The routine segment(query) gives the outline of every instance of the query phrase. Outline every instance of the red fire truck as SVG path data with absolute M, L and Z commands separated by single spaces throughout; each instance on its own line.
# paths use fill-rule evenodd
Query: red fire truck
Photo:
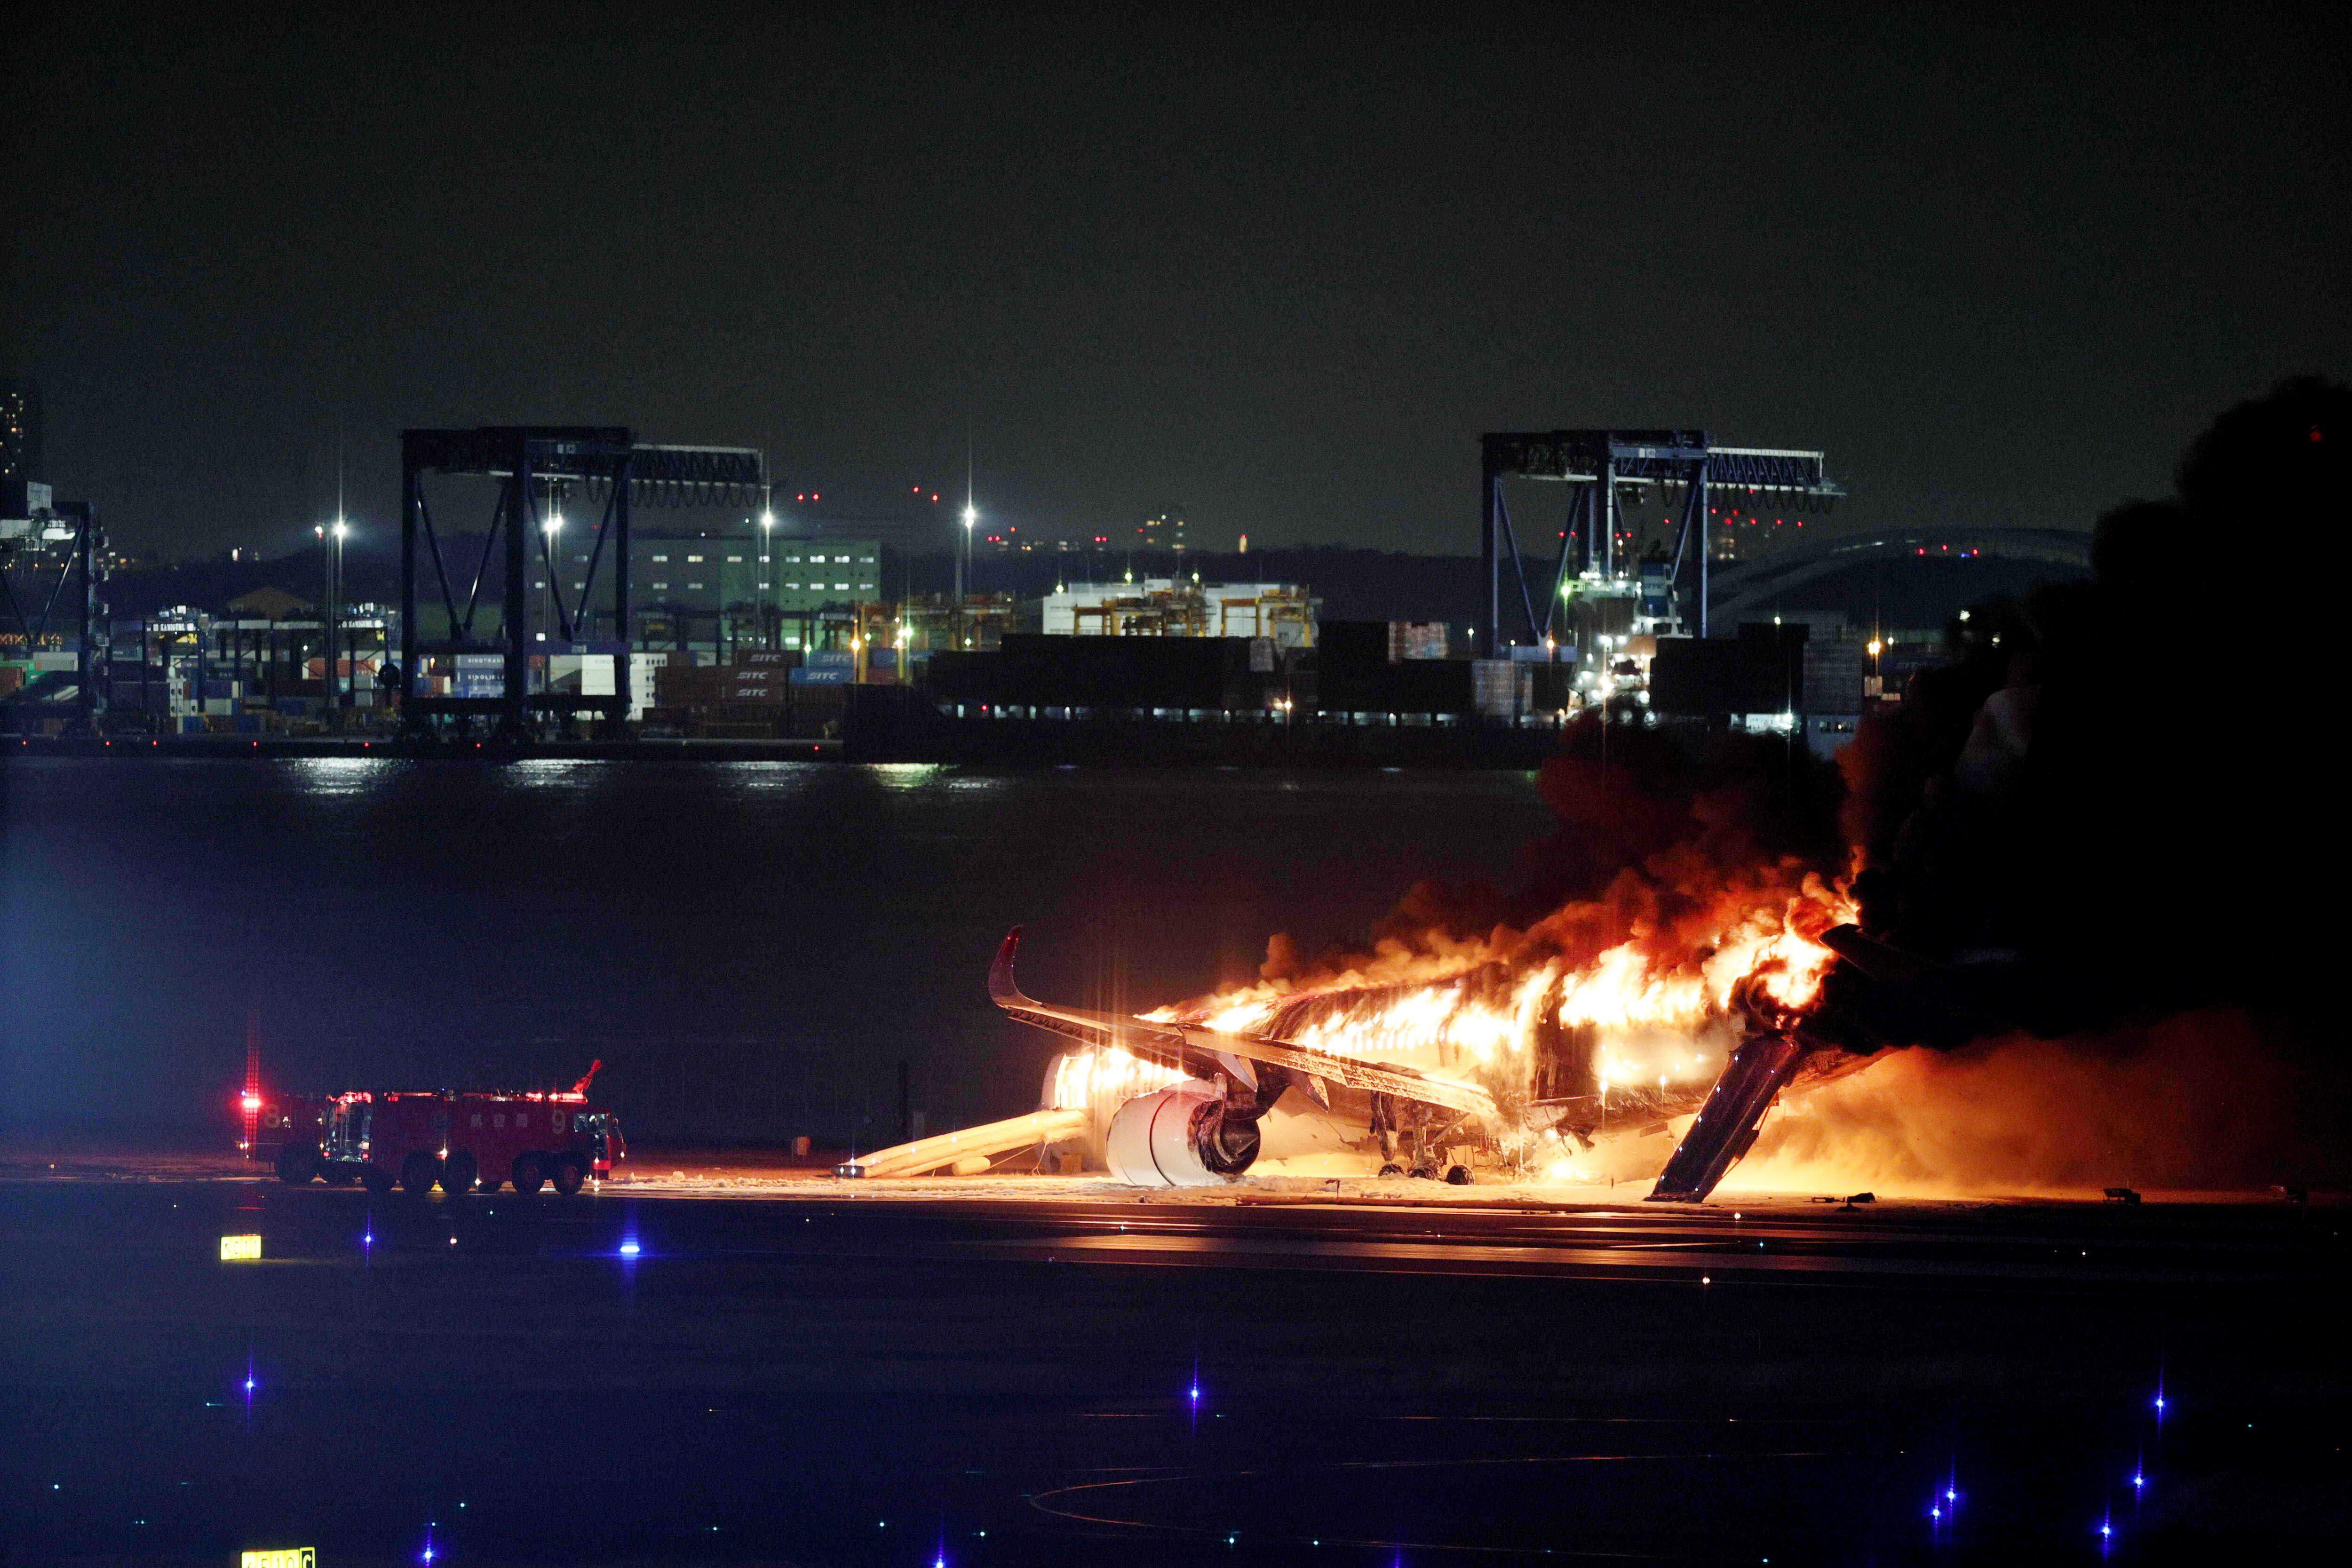
M 437 1184 L 451 1195 L 492 1191 L 509 1181 L 519 1194 L 532 1194 L 550 1183 L 563 1196 L 577 1193 L 591 1174 L 606 1176 L 626 1150 L 616 1116 L 588 1100 L 589 1084 L 602 1064 L 598 1061 L 570 1091 L 352 1091 L 329 1098 L 319 1119 L 323 1136 L 315 1142 L 290 1139 L 276 1156 L 279 1178 L 298 1185 L 320 1176 L 331 1184 L 365 1184 L 373 1192 L 388 1192 L 394 1182 L 419 1196 Z

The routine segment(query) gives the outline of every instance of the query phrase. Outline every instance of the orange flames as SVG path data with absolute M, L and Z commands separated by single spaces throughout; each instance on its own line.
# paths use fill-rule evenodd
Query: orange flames
M 1499 925 L 1483 939 L 1461 940 L 1438 931 L 1381 941 L 1371 953 L 1331 960 L 1305 973 L 1283 973 L 1286 943 L 1271 944 L 1265 980 L 1143 1016 L 1231 1031 L 1263 1033 L 1332 1052 L 1483 1083 L 1506 1103 L 1535 1095 L 1548 1051 L 1566 1071 L 1554 1076 L 1549 1096 L 1622 1089 L 1660 1100 L 1711 1081 L 1753 1015 L 1770 1024 L 1791 1021 L 1811 1005 L 1835 957 L 1818 938 L 1856 914 L 1844 880 L 1830 883 L 1793 858 L 1727 873 L 1686 846 L 1654 855 L 1641 871 L 1622 871 L 1600 899 L 1570 903 L 1521 930 Z

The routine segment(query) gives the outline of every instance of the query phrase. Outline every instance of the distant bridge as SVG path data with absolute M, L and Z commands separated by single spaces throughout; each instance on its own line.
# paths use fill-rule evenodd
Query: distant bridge
M 1869 531 L 1777 549 L 1756 558 L 1717 565 L 1711 577 L 1711 613 L 1720 623 L 1735 626 L 1741 616 L 1771 604 L 1782 595 L 1807 583 L 1864 564 L 1904 557 L 1985 558 L 2041 563 L 2087 571 L 2092 535 L 2087 531 L 2057 529 L 1932 527 Z

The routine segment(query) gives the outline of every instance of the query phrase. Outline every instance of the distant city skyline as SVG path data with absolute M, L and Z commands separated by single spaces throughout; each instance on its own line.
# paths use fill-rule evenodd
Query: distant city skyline
M 2109 504 L 2168 490 L 2175 455 L 2217 411 L 2299 372 L 2352 376 L 2352 211 L 2332 110 L 2351 58 L 2341 16 L 2292 10 L 2231 32 L 2200 15 L 2140 11 L 2107 23 L 2053 14 L 1585 15 L 1537 72 L 1500 21 L 1379 16 L 1346 29 L 1251 12 L 1217 29 L 1170 16 L 782 16 L 657 29 L 623 61 L 575 27 L 459 15 L 398 30 L 334 16 L 158 15 L 100 5 L 42 12 L 16 52 L 17 80 L 44 111 L 11 121 L 13 281 L 0 371 L 40 381 L 58 493 L 92 500 L 126 548 L 190 552 L 291 534 L 328 513 L 342 441 L 355 522 L 389 515 L 402 426 L 587 420 L 625 423 L 648 440 L 760 445 L 782 487 L 868 516 L 916 484 L 960 503 L 969 448 L 986 520 L 1052 531 L 1143 519 L 1181 499 L 1195 539 L 1475 552 L 1477 438 L 1484 430 L 1693 424 L 1738 444 L 1822 448 L 1852 497 L 1834 522 L 2086 525 Z M 352 93 L 351 82 L 428 81 L 425 94 Z

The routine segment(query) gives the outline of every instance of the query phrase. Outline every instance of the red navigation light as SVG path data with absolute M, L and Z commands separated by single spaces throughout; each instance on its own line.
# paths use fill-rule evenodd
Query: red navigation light
M 257 1094 L 247 1093 L 241 1098 L 240 1105 L 246 1111 L 257 1111 L 263 1103 L 261 1099 Z

